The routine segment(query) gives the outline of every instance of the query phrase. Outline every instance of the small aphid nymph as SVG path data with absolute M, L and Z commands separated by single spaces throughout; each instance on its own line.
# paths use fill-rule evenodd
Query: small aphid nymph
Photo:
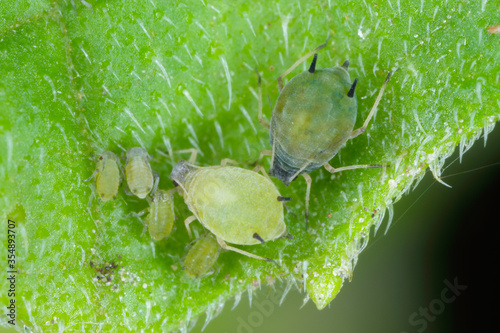
M 121 180 L 120 165 L 120 160 L 115 154 L 109 151 L 103 151 L 96 161 L 96 169 L 93 174 L 87 181 L 96 176 L 96 191 L 99 198 L 104 202 L 116 198 Z
M 135 147 L 128 150 L 126 155 L 127 159 L 125 169 L 127 184 L 131 192 L 139 198 L 143 199 L 150 193 L 153 188 L 154 182 L 154 176 L 149 163 L 150 157 L 145 149 L 139 147 Z
M 189 250 L 184 261 L 184 266 L 186 274 L 191 278 L 198 278 L 204 275 L 212 268 L 218 257 L 221 249 L 214 235 L 210 233 L 208 233 L 196 241 L 196 242 Z
M 171 234 L 175 218 L 174 211 L 173 195 L 170 191 L 158 190 L 155 193 L 151 201 L 149 209 L 149 214 L 146 216 L 145 223 L 148 227 L 150 236 L 154 240 L 158 241 L 170 235 Z

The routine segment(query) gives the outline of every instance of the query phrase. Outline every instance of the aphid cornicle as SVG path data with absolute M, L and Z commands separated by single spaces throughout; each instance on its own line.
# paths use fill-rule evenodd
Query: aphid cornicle
M 145 149 L 139 147 L 135 147 L 128 150 L 126 154 L 127 161 L 126 162 L 125 171 L 128 187 L 133 194 L 142 199 L 146 197 L 150 193 L 153 188 L 154 182 L 154 176 L 149 163 L 150 157 Z
M 96 169 L 93 174 L 87 181 L 91 179 L 95 176 L 96 178 L 96 191 L 99 197 L 103 201 L 107 201 L 111 199 L 115 199 L 118 193 L 119 187 L 121 181 L 120 166 L 120 160 L 115 154 L 109 151 L 103 151 L 97 160 L 96 164 Z M 89 206 L 91 202 L 89 201 Z
M 148 227 L 151 238 L 158 241 L 168 236 L 172 231 L 175 217 L 174 210 L 173 195 L 171 191 L 158 190 L 154 194 L 149 207 L 149 213 L 145 219 L 145 223 Z
M 209 271 L 217 260 L 221 249 L 214 235 L 208 232 L 206 235 L 201 236 L 189 250 L 184 261 L 184 268 L 187 275 L 191 278 L 197 278 L 203 275 Z
M 378 165 L 357 165 L 338 168 L 334 168 L 328 163 L 345 144 L 349 140 L 364 132 L 375 112 L 392 72 L 389 73 L 366 120 L 360 128 L 353 130 L 356 121 L 357 111 L 357 102 L 355 90 L 358 80 L 351 81 L 348 71 L 349 62 L 345 61 L 342 66 L 337 66 L 332 68 L 316 69 L 317 54 L 315 54 L 309 69 L 295 76 L 285 86 L 282 79 L 315 52 L 328 44 L 324 43 L 300 59 L 278 78 L 278 82 L 280 94 L 273 111 L 270 125 L 262 119 L 262 110 L 261 81 L 259 75 L 259 122 L 270 130 L 271 151 L 263 151 L 260 156 L 267 155 L 272 156 L 269 174 L 279 179 L 287 186 L 301 174 L 307 182 L 306 203 L 306 227 L 307 229 L 309 197 L 312 180 L 308 173 L 323 166 L 328 171 L 332 173 L 347 170 L 360 168 L 381 167 Z
M 270 260 L 227 245 L 226 242 L 241 245 L 251 245 L 258 244 L 284 237 L 290 237 L 287 231 L 284 219 L 282 198 L 272 181 L 256 172 L 236 167 L 222 166 L 198 167 L 185 161 L 180 161 L 174 168 L 170 177 L 178 187 L 178 191 L 194 215 L 185 220 L 185 224 L 191 238 L 189 224 L 197 219 L 207 229 L 215 235 L 218 242 L 222 248 L 234 251 L 260 260 Z

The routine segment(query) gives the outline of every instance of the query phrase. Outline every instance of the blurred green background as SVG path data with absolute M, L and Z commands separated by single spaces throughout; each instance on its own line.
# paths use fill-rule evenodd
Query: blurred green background
M 437 183 L 429 172 L 414 191 L 395 204 L 395 215 L 388 233 L 383 235 L 387 222 L 387 216 L 376 237 L 372 235 L 368 246 L 359 258 L 352 282 L 346 282 L 338 297 L 332 301 L 329 308 L 319 312 L 311 300 L 301 309 L 305 295 L 292 288 L 280 307 L 268 299 L 280 299 L 284 287 L 273 291 L 265 287 L 252 298 L 253 307 L 249 307 L 248 296 L 244 296 L 237 307 L 231 311 L 232 301 L 228 302 L 221 313 L 203 331 L 209 333 L 235 332 L 239 333 L 318 332 L 467 332 L 483 330 L 494 322 L 487 314 L 495 311 L 494 287 L 488 274 L 493 270 L 499 248 L 495 233 L 485 233 L 481 225 L 489 226 L 500 221 L 498 210 L 500 182 L 500 129 L 496 128 L 488 137 L 486 148 L 481 138 L 463 157 L 460 164 L 458 150 L 447 161 L 448 168 L 443 173 L 443 180 L 450 185 L 451 189 Z M 468 286 L 456 299 L 448 304 L 441 301 L 441 291 L 446 288 L 445 279 L 452 283 L 456 277 L 459 284 Z M 434 307 L 435 316 L 429 311 L 432 321 L 425 318 L 417 312 L 430 306 Z M 205 318 L 200 317 L 193 332 L 201 332 Z M 414 312 L 414 324 L 410 325 L 409 318 Z M 445 297 L 453 296 L 445 291 Z

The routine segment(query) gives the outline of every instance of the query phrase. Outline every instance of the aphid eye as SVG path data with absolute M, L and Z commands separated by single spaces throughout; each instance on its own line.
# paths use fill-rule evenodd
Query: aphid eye
M 175 181 L 172 181 L 174 186 L 177 187 L 180 185 Z
M 354 95 L 355 90 L 358 80 L 357 78 L 356 78 L 353 83 L 347 95 L 350 98 L 352 98 Z
M 350 64 L 348 60 L 346 60 L 342 65 L 342 67 L 346 69 L 347 70 L 348 70 L 349 64 Z
M 100 155 L 99 160 L 103 160 L 103 156 L 101 156 Z

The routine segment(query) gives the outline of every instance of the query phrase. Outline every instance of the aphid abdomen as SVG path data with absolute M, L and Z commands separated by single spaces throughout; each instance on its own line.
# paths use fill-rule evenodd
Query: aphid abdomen
M 145 198 L 152 189 L 154 181 L 152 171 L 150 167 L 148 162 L 142 157 L 137 156 L 130 159 L 127 164 L 125 172 L 126 170 L 127 183 L 131 192 L 135 195 L 140 198 Z
M 155 194 L 154 199 L 151 203 L 148 216 L 146 218 L 146 223 L 148 226 L 150 236 L 155 240 L 160 240 L 171 234 L 175 217 L 174 213 L 173 196 L 166 191 L 162 190 L 158 190 Z
M 347 94 L 351 85 L 348 73 L 343 68 L 335 67 L 336 68 L 316 70 L 314 73 L 304 72 L 294 77 L 284 88 L 281 92 L 275 107 L 271 122 L 270 141 L 275 150 L 275 164 L 272 168 L 274 174 L 284 182 L 289 182 L 293 179 L 283 179 L 279 177 L 289 177 L 299 170 L 303 173 L 313 171 L 330 160 L 347 141 L 355 124 L 357 108 L 356 98 L 349 98 Z
M 280 194 L 272 182 L 268 179 L 252 171 L 234 167 L 205 167 L 196 169 L 189 173 L 183 186 L 187 195 L 185 199 L 191 211 L 196 214 L 201 223 L 215 235 L 230 243 L 242 245 L 251 245 L 261 243 L 253 235 L 257 234 L 265 241 L 273 240 L 287 234 L 283 213 L 283 204 L 276 199 Z
M 214 264 L 218 257 L 220 250 L 220 246 L 215 238 L 212 234 L 208 234 L 201 237 L 190 249 L 184 261 L 185 270 L 188 276 L 192 278 L 196 278 L 201 276 L 207 272 Z
M 96 177 L 96 188 L 99 198 L 103 201 L 107 201 L 116 197 L 119 189 L 120 179 L 119 161 L 117 156 L 111 152 L 106 151 L 102 153 L 102 154 L 97 164 L 98 171 Z
M 274 159 L 272 167 L 269 172 L 269 175 L 277 178 L 281 180 L 287 187 L 293 179 L 293 176 L 297 174 L 300 170 L 300 173 L 308 173 L 317 169 L 321 167 L 323 164 L 315 163 L 309 160 L 299 160 L 289 155 L 283 148 L 280 144 L 275 144 L 275 150 Z M 301 170 L 299 166 L 307 166 Z

